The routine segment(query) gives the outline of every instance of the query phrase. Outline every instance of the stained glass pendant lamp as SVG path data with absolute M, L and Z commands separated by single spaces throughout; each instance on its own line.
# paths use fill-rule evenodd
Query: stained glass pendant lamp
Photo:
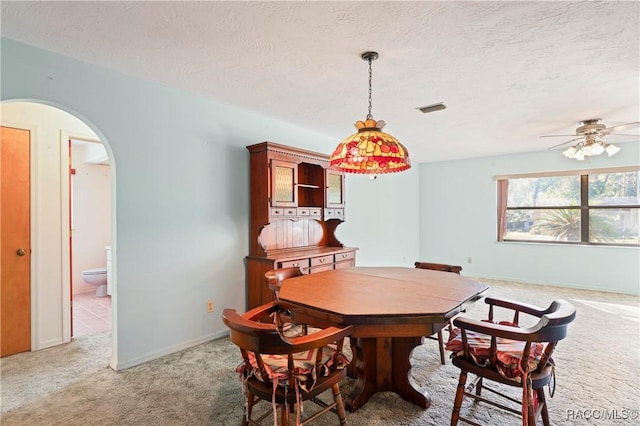
M 374 120 L 372 114 L 372 61 L 376 60 L 379 56 L 377 52 L 366 52 L 361 55 L 363 60 L 368 61 L 369 67 L 369 99 L 368 112 L 365 121 L 358 121 L 354 124 L 358 132 L 344 139 L 336 148 L 330 157 L 330 167 L 335 170 L 351 173 L 368 174 L 374 176 L 381 174 L 404 171 L 410 169 L 410 162 L 409 153 L 405 146 L 394 137 L 381 131 L 385 124 L 383 120 Z

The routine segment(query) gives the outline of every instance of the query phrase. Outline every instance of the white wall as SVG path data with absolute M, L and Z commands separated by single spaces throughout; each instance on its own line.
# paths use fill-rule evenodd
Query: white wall
M 639 143 L 619 144 L 622 149 L 617 155 L 610 157 L 603 155 L 581 162 L 565 158 L 558 149 L 535 153 L 422 164 L 420 168 L 420 255 L 421 259 L 462 265 L 464 275 L 489 278 L 636 294 L 640 294 L 640 249 L 636 247 L 610 247 L 540 244 L 513 242 L 497 243 L 497 193 L 495 176 L 512 174 L 638 165 L 640 161 Z M 467 262 L 468 257 L 472 257 L 472 264 Z
M 244 146 L 267 140 L 322 152 L 334 142 L 325 136 L 236 108 L 218 104 L 206 99 L 144 81 L 3 38 L 1 53 L 1 100 L 38 100 L 71 112 L 87 124 L 107 147 L 115 180 L 115 205 L 113 249 L 113 271 L 116 284 L 112 300 L 116 316 L 113 322 L 114 345 L 112 367 L 123 368 L 226 334 L 227 330 L 220 319 L 222 306 L 245 310 L 245 272 L 243 259 L 248 254 L 248 152 Z M 60 318 L 50 317 L 48 326 L 54 336 L 62 334 Z M 60 297 L 60 285 L 52 286 L 50 298 L 42 298 L 42 304 Z M 213 299 L 217 310 L 212 315 L 206 312 L 207 299 Z M 57 270 L 47 276 L 59 276 L 59 262 L 46 266 Z M 50 244 L 51 253 L 59 253 L 59 241 Z M 49 178 L 59 183 L 59 174 L 54 171 Z M 52 220 L 49 226 L 58 229 L 58 220 Z
M 93 164 L 85 162 L 97 157 L 100 152 L 101 144 L 88 142 L 73 142 L 72 147 L 72 163 L 75 173 L 72 178 L 73 218 L 72 251 L 73 255 L 72 270 L 73 293 L 88 292 L 95 292 L 97 287 L 84 282 L 82 276 L 82 270 L 107 267 L 105 246 L 111 245 L 111 177 L 110 166 Z
M 69 297 L 63 284 L 63 266 L 68 260 L 62 249 L 63 245 L 61 230 L 63 219 L 62 191 L 64 187 L 61 181 L 61 132 L 80 134 L 97 139 L 95 133 L 78 119 L 63 111 L 43 105 L 18 102 L 0 103 L 1 119 L 2 125 L 8 125 L 32 130 L 31 138 L 32 192 L 31 198 L 32 234 L 32 308 L 34 312 L 32 328 L 32 351 L 59 344 L 69 340 L 70 336 L 64 337 L 64 328 L 70 326 L 70 313 L 63 308 L 63 299 Z

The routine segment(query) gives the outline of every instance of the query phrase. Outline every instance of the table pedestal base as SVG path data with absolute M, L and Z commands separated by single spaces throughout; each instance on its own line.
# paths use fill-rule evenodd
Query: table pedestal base
M 348 411 L 354 412 L 367 402 L 374 393 L 382 391 L 394 391 L 404 399 L 426 409 L 430 406 L 430 398 L 425 390 L 417 387 L 410 374 L 411 367 L 410 358 L 413 349 L 422 343 L 422 337 L 380 338 L 351 338 L 350 340 L 353 353 L 353 360 L 351 364 L 350 373 L 356 381 L 353 391 L 346 397 L 345 404 Z

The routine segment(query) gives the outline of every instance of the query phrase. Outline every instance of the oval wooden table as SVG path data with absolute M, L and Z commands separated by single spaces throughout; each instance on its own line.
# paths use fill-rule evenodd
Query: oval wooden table
M 354 330 L 350 340 L 354 356 L 351 366 L 351 374 L 356 380 L 354 389 L 346 398 L 345 405 L 352 413 L 365 404 L 374 393 L 381 391 L 394 391 L 404 399 L 424 408 L 430 407 L 430 398 L 426 390 L 418 387 L 411 377 L 411 353 L 422 341 L 422 336 L 428 336 L 443 328 L 451 318 L 479 299 L 488 288 L 486 284 L 455 274 L 423 269 L 400 267 L 351 267 L 306 275 L 284 280 L 279 295 L 281 304 L 292 310 L 293 320 L 325 327 L 333 324 L 354 325 Z

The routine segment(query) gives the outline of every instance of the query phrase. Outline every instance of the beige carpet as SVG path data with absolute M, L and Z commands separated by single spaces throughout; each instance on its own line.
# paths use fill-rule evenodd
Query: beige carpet
M 234 370 L 239 361 L 239 352 L 226 337 L 116 373 L 107 367 L 110 356 L 110 332 L 79 338 L 69 344 L 36 352 L 15 355 L 1 359 L 1 426 L 27 425 L 235 425 L 240 423 L 243 401 L 240 384 Z M 490 295 L 510 298 L 545 306 L 555 298 L 564 297 L 577 307 L 577 318 L 571 326 L 569 337 L 560 343 L 554 357 L 557 365 L 557 388 L 555 396 L 549 400 L 552 425 L 638 425 L 637 415 L 640 404 L 640 298 L 633 296 L 486 280 L 490 285 Z M 388 392 L 376 394 L 365 406 L 355 413 L 346 413 L 350 425 L 448 425 L 459 371 L 449 363 L 440 366 L 436 342 L 428 340 L 414 351 L 412 375 L 417 383 L 429 390 L 432 397 L 432 407 L 425 411 Z M 467 405 L 475 418 L 488 425 L 516 425 L 520 422 L 514 415 L 498 412 L 481 404 L 474 406 Z M 486 313 L 485 303 L 477 303 L 467 315 L 479 318 Z M 337 418 L 329 413 L 313 424 L 322 425 L 337 425 Z M 353 384 L 349 378 L 342 383 L 343 393 L 347 394 Z M 308 406 L 307 414 L 315 407 Z

